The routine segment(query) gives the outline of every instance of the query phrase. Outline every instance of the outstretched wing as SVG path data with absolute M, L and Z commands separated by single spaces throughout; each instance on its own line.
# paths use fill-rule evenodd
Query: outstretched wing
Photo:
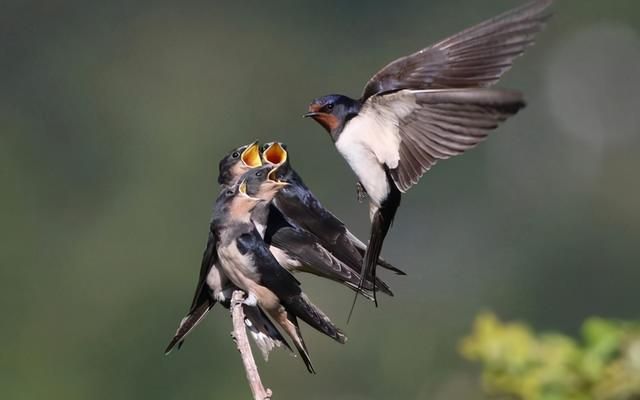
M 546 21 L 551 15 L 548 9 L 554 0 L 535 0 L 463 31 L 417 52 L 393 61 L 374 75 L 365 86 L 362 97 L 363 102 L 375 94 L 404 89 L 425 89 L 487 87 L 497 82 L 505 72 L 510 69 L 515 59 L 524 53 L 526 48 L 533 44 L 536 34 L 544 28 Z
M 400 191 L 404 192 L 417 183 L 421 176 L 439 160 L 443 160 L 462 153 L 482 142 L 493 129 L 524 106 L 521 94 L 517 92 L 493 89 L 444 89 L 442 90 L 403 90 L 383 95 L 376 95 L 368 100 L 359 115 L 349 122 L 342 134 L 370 144 L 378 161 L 386 165 L 393 180 Z M 372 137 L 373 134 L 389 139 L 383 142 Z

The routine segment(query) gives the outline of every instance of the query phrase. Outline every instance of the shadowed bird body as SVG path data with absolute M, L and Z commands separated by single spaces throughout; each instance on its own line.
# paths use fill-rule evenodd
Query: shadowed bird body
M 217 252 L 215 246 L 215 238 L 213 232 L 210 228 L 207 242 L 202 258 L 200 273 L 190 309 L 186 316 L 182 319 L 174 336 L 165 350 L 167 354 L 176 346 L 181 347 L 185 337 L 198 325 L 217 302 L 221 303 L 225 308 L 229 308 L 231 293 L 238 288 L 221 272 L 217 262 Z M 258 149 L 257 142 L 239 147 L 231 151 L 220 161 L 218 182 L 224 187 L 235 184 L 238 177 L 261 164 Z M 289 346 L 278 330 L 261 310 L 254 307 L 243 306 L 245 315 L 245 322 L 252 337 L 261 351 L 265 360 L 273 348 L 283 345 L 289 349 Z
M 342 95 L 327 95 L 314 100 L 305 116 L 313 118 L 328 132 L 337 149 L 354 172 L 369 198 L 371 226 L 370 239 L 364 259 L 362 275 L 363 281 L 375 279 L 376 265 L 385 238 L 400 204 L 401 194 L 413 186 L 436 162 L 460 154 L 482 142 L 499 124 L 518 112 L 525 104 L 520 93 L 506 90 L 487 88 L 496 83 L 528 46 L 532 45 L 536 34 L 543 29 L 552 0 L 536 0 L 477 25 L 408 56 L 395 60 L 374 75 L 367 83 L 360 98 L 355 99 Z
M 334 326 L 326 315 L 310 302 L 300 287 L 300 282 L 277 262 L 257 229 L 255 223 L 267 223 L 260 220 L 269 217 L 262 212 L 268 207 L 273 195 L 286 184 L 266 178 L 269 167 L 248 172 L 236 187 L 226 189 L 216 201 L 216 211 L 212 226 L 215 233 L 219 264 L 223 272 L 235 285 L 247 293 L 249 303 L 254 302 L 274 320 L 292 340 L 310 372 L 314 372 L 305 344 L 298 326 L 297 319 L 301 319 L 319 331 L 341 343 L 346 341 L 344 334 Z

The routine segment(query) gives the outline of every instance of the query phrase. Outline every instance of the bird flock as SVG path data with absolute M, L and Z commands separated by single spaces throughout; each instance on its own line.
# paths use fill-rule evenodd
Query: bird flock
M 165 352 L 181 346 L 185 338 L 217 302 L 229 309 L 232 292 L 240 289 L 247 295 L 242 305 L 247 329 L 266 359 L 272 348 L 282 347 L 292 350 L 284 335 L 288 337 L 311 373 L 315 371 L 299 327 L 300 320 L 340 343 L 346 343 L 346 335 L 304 294 L 297 273 L 305 272 L 339 283 L 377 304 L 377 292 L 392 296 L 391 288 L 375 274 L 378 267 L 403 276 L 403 271 L 380 257 L 382 247 L 403 195 L 436 163 L 475 147 L 503 122 L 525 107 L 522 93 L 492 87 L 534 41 L 550 16 L 549 8 L 554 0 L 534 0 L 407 56 L 395 60 L 376 73 L 366 84 L 361 97 L 357 99 L 342 95 L 328 95 L 313 100 L 305 116 L 317 121 L 328 133 L 336 148 L 356 175 L 359 193 L 369 199 L 371 230 L 367 245 L 351 233 L 344 223 L 323 206 L 292 166 L 289 152 L 284 144 L 277 142 L 260 145 L 256 142 L 241 146 L 228 153 L 219 163 L 219 195 L 215 203 L 197 285 L 191 306 Z

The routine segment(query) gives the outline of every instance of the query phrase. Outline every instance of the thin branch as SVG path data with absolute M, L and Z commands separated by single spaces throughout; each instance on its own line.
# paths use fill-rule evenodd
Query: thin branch
M 242 305 L 246 294 L 243 291 L 237 290 L 233 292 L 230 310 L 232 315 L 233 327 L 233 331 L 231 334 L 241 355 L 242 360 L 246 373 L 247 378 L 253 395 L 254 400 L 267 400 L 271 399 L 272 393 L 270 389 L 265 389 L 261 381 L 247 336 L 244 319 L 245 317 Z

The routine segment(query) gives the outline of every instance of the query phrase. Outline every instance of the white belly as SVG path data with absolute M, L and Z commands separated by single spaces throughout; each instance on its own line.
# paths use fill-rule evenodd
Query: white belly
M 206 282 L 209 288 L 212 290 L 214 298 L 218 301 L 223 302 L 227 294 L 223 291 L 232 285 L 228 278 L 224 275 L 220 269 L 219 265 L 216 262 L 211 268 L 206 278 Z
M 243 255 L 239 252 L 235 243 L 232 243 L 227 246 L 222 246 L 218 248 L 218 254 L 219 260 L 218 265 L 221 267 L 224 274 L 235 285 L 246 292 L 249 292 L 254 283 L 260 279 L 258 272 L 253 265 L 253 261 L 249 255 Z
M 367 144 L 355 136 L 356 132 L 343 132 L 336 143 L 337 149 L 345 159 L 352 169 L 365 189 L 372 203 L 378 208 L 385 198 L 386 199 L 390 189 L 384 169 L 382 165 Z
M 389 183 L 384 168 L 385 164 L 390 169 L 397 168 L 399 160 L 399 148 L 401 139 L 398 130 L 396 113 L 405 110 L 397 110 L 393 108 L 385 107 L 367 102 L 358 115 L 349 121 L 335 143 L 338 150 L 346 160 L 357 176 L 367 192 L 374 207 L 379 207 L 386 198 L 390 190 Z

